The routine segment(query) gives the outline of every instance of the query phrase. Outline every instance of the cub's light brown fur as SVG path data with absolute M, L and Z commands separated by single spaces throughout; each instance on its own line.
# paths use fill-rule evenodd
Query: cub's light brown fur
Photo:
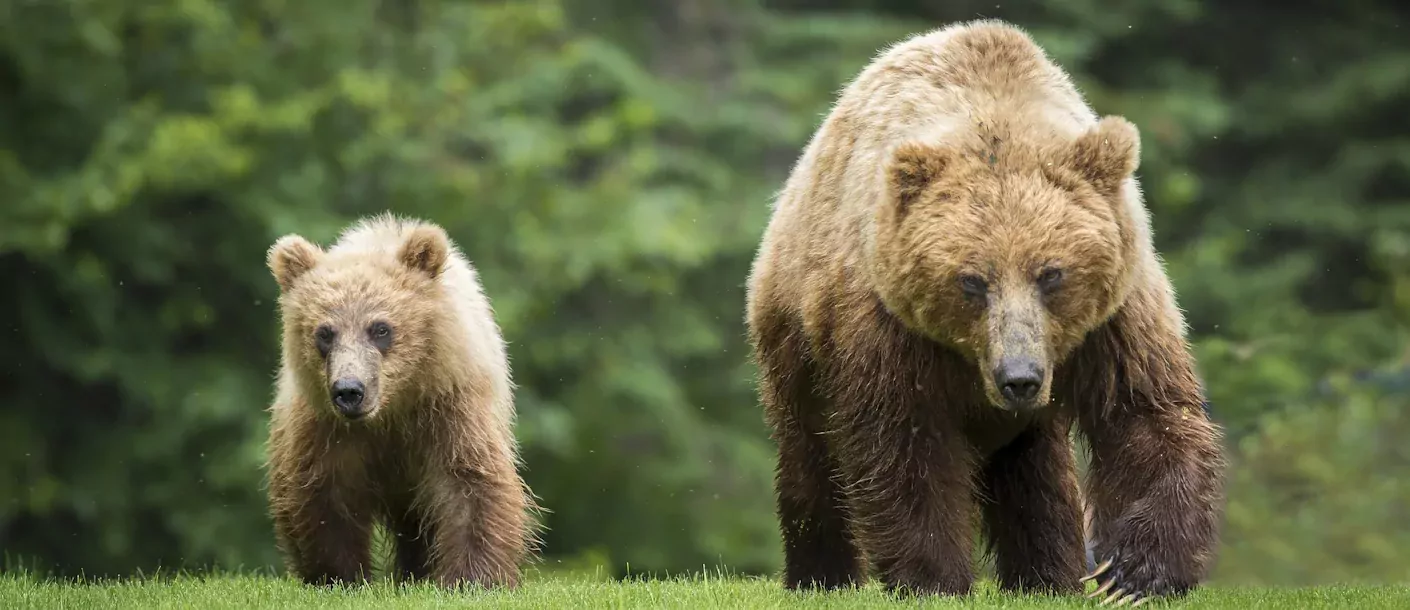
M 1093 448 L 1090 533 L 1097 562 L 1112 561 L 1100 580 L 1127 600 L 1188 591 L 1202 578 L 1215 553 L 1222 507 L 1221 433 L 1202 411 L 1203 396 L 1171 286 L 1152 244 L 1149 220 L 1134 174 L 1139 158 L 1139 134 L 1128 120 L 1095 115 L 1066 76 L 1023 32 L 998 21 L 976 21 L 922 34 L 885 51 L 848 86 L 800 158 L 778 199 L 749 278 L 748 323 L 766 415 L 779 449 L 776 488 L 786 559 L 785 586 L 841 587 L 862 581 L 869 562 L 889 588 L 962 594 L 972 587 L 971 527 L 982 523 L 1004 588 L 1064 592 L 1078 591 L 1083 561 L 1083 515 L 1069 434 L 1074 422 Z
M 269 496 L 277 537 L 291 570 L 309 583 L 354 582 L 369 577 L 371 528 L 379 520 L 394 537 L 396 570 L 400 576 L 431 579 L 448 586 L 467 584 L 514 587 L 534 540 L 530 520 L 533 502 L 517 471 L 513 392 L 504 344 L 474 270 L 437 225 L 385 215 L 366 219 L 349 228 L 327 253 L 298 235 L 283 236 L 268 251 L 268 264 L 281 288 L 283 350 L 268 444 Z M 365 383 L 365 398 L 355 422 L 341 416 L 330 398 L 330 386 L 344 377 Z M 389 327 L 386 336 L 367 330 L 380 323 Z M 321 344 L 320 331 L 333 338 Z

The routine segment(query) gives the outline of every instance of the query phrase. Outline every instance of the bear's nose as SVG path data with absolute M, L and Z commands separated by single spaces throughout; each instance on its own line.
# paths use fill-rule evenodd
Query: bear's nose
M 1035 399 L 1042 383 L 1043 369 L 1033 359 L 1005 359 L 995 371 L 994 376 L 995 381 L 1005 399 L 1012 405 L 1027 404 Z
M 342 415 L 354 419 L 362 416 L 364 412 L 361 408 L 365 394 L 365 387 L 362 382 L 354 378 L 341 378 L 334 382 L 331 389 L 331 397 L 335 406 Z

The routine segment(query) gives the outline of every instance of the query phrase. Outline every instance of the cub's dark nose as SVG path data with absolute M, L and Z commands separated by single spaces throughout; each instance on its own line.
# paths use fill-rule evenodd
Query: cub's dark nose
M 337 409 L 342 415 L 351 419 L 357 419 L 364 415 L 365 411 L 362 407 L 365 394 L 365 386 L 361 381 L 351 378 L 342 378 L 334 382 L 331 389 L 331 395 L 332 401 Z
M 1010 407 L 1031 407 L 1039 392 L 1045 371 L 1032 359 L 1004 359 L 994 372 L 994 380 L 1004 398 L 1008 402 Z

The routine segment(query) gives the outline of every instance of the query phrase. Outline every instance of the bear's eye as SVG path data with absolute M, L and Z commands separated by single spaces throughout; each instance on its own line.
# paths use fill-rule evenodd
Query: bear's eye
M 330 325 L 325 324 L 319 326 L 314 333 L 315 343 L 318 350 L 323 357 L 327 357 L 336 338 L 336 332 Z
M 978 276 L 965 274 L 960 277 L 960 285 L 962 290 L 967 296 L 975 298 L 981 298 L 985 296 L 987 292 L 987 286 L 984 280 Z
M 368 336 L 371 341 L 380 351 L 385 352 L 390 348 L 392 337 L 392 330 L 389 323 L 378 321 L 371 324 L 368 328 Z
M 1061 269 L 1053 268 L 1048 268 L 1040 274 L 1038 281 L 1040 288 L 1045 291 L 1050 291 L 1057 288 L 1063 278 L 1063 274 Z

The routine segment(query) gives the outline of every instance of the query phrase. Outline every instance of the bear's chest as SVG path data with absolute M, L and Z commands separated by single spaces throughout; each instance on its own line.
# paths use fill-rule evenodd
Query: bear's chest
M 986 458 L 1007 445 L 1039 421 L 1040 415 L 1033 411 L 1015 412 L 1004 411 L 996 408 L 979 408 L 970 413 L 965 425 L 965 434 L 970 444 L 979 455 Z

